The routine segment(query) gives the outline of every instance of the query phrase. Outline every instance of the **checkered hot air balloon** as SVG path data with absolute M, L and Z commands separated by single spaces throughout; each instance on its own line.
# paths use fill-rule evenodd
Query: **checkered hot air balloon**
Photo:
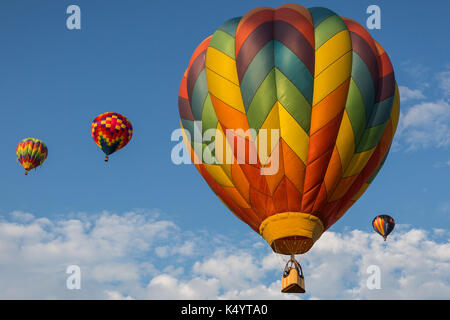
M 119 113 L 111 112 L 107 112 L 96 117 L 92 123 L 91 128 L 91 134 L 96 144 L 102 149 L 105 154 L 105 162 L 108 162 L 108 156 L 127 145 L 131 139 L 133 134 L 133 129 L 131 124 L 128 119 Z
M 395 226 L 395 222 L 393 218 L 391 216 L 387 215 L 379 215 L 373 219 L 372 224 L 374 231 L 381 235 L 384 239 L 385 242 L 387 238 L 387 237 L 393 230 Z
M 182 78 L 179 94 L 179 111 L 186 145 L 198 170 L 211 188 L 234 214 L 262 236 L 277 253 L 292 255 L 307 252 L 324 231 L 331 227 L 355 202 L 365 191 L 380 169 L 388 153 L 398 122 L 400 103 L 393 68 L 386 52 L 361 25 L 350 19 L 341 17 L 329 9 L 318 7 L 307 9 L 297 4 L 288 4 L 276 8 L 260 7 L 248 12 L 245 16 L 228 20 L 197 47 Z M 262 174 L 261 169 L 270 166 L 279 159 L 278 170 L 272 174 Z M 203 132 L 215 130 L 214 139 L 203 140 Z M 274 143 L 268 137 L 271 131 L 279 133 Z M 263 147 L 258 143 L 265 138 L 270 141 Z M 239 144 L 246 147 L 247 153 L 243 155 Z M 257 158 L 253 163 L 247 160 Z
M 38 167 L 41 166 L 46 159 L 48 154 L 48 150 L 45 144 L 41 140 L 34 138 L 27 138 L 20 141 L 16 149 L 17 159 L 24 168 L 25 170 L 25 175 L 27 175 L 29 171 Z

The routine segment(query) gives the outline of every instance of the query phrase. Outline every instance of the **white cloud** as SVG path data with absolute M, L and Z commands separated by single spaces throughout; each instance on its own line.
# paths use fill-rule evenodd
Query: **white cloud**
M 253 287 L 247 288 L 240 290 L 230 290 L 220 297 L 222 299 L 229 299 L 252 300 L 264 300 L 287 299 L 300 299 L 302 296 L 292 295 L 285 295 L 280 293 L 281 284 L 281 280 L 277 280 L 267 285 L 259 284 Z
M 278 255 L 273 254 L 263 240 L 253 232 L 242 235 L 243 239 L 228 239 L 223 235 L 211 235 L 205 231 L 196 233 L 183 230 L 173 222 L 157 217 L 151 213 L 126 213 L 121 215 L 105 212 L 101 214 L 68 219 L 39 219 L 28 217 L 25 222 L 17 222 L 15 218 L 24 216 L 19 213 L 11 216 L 14 221 L 0 220 L 0 298 L 41 299 L 213 299 L 391 299 L 448 298 L 450 294 L 450 245 L 447 232 L 442 229 L 427 231 L 399 225 L 386 243 L 376 234 L 356 230 L 346 233 L 327 232 L 301 260 L 306 279 L 307 295 L 287 295 L 280 293 L 280 277 L 284 262 Z M 66 267 L 72 264 L 80 265 L 82 275 L 82 290 L 65 289 Z M 368 275 L 366 271 L 369 265 L 378 265 L 381 270 L 381 290 L 369 290 L 366 285 Z
M 450 96 L 450 69 L 447 70 L 442 72 L 441 71 L 438 75 L 439 86 L 443 91 L 446 96 Z
M 91 275 L 92 279 L 98 282 L 106 282 L 104 283 L 113 282 L 120 282 L 139 279 L 139 268 L 132 263 L 123 262 L 125 263 L 111 263 L 101 264 L 97 265 L 92 268 Z
M 421 90 L 417 89 L 411 89 L 405 86 L 399 86 L 400 96 L 401 102 L 405 102 L 409 100 L 420 100 L 425 98 L 425 97 Z
M 404 60 L 401 64 L 402 69 L 407 73 L 414 79 L 421 82 L 423 86 L 427 86 L 429 85 L 425 82 L 424 84 L 424 78 L 427 78 L 428 73 L 430 72 L 430 68 L 424 65 L 419 63 L 416 61 L 408 60 Z
M 196 262 L 193 267 L 193 271 L 198 274 L 219 279 L 221 280 L 221 282 L 225 289 L 236 288 L 241 288 L 248 287 L 250 283 L 261 279 L 259 278 L 265 274 L 259 272 L 258 264 L 254 261 L 255 257 L 248 253 L 242 252 L 232 253 L 228 253 L 222 250 L 218 250 L 210 257 L 200 262 Z
M 327 233 L 314 251 L 311 252 L 310 269 L 317 273 L 311 282 L 311 291 L 314 296 L 330 298 L 337 295 L 343 298 L 398 299 L 444 298 L 450 296 L 450 242 L 438 243 L 430 240 L 427 231 L 415 229 L 404 232 L 395 232 L 387 242 L 379 241 L 378 236 L 355 230 L 348 234 Z M 381 290 L 369 290 L 366 285 L 367 269 L 371 265 L 378 265 L 381 270 Z M 325 270 L 335 270 L 328 273 L 328 277 Z M 430 288 L 430 290 L 423 290 L 423 288 Z
M 417 104 L 407 109 L 405 113 L 401 112 L 397 136 L 398 141 L 408 150 L 415 150 L 421 148 L 435 147 L 434 148 L 446 147 L 450 145 L 450 105 L 444 99 L 436 102 L 425 102 Z
M 121 293 L 117 291 L 113 291 L 105 290 L 105 295 L 106 295 L 108 300 L 135 300 L 130 296 L 125 296 L 121 294 Z
M 148 285 L 145 296 L 142 298 L 149 299 L 206 299 L 214 297 L 217 297 L 221 285 L 218 279 L 212 278 L 207 279 L 205 278 L 195 277 L 185 281 L 177 279 L 171 275 L 166 274 L 162 274 L 153 278 Z
M 155 253 L 161 258 L 165 258 L 171 255 L 191 256 L 194 254 L 195 248 L 196 247 L 194 241 L 187 241 L 185 242 L 179 246 L 170 246 L 166 245 L 158 247 L 155 249 Z
M 442 162 L 442 161 L 435 162 L 433 166 L 436 168 L 440 168 L 449 167 L 450 165 L 450 160 L 446 161 Z
M 10 213 L 10 215 L 14 221 L 24 222 L 24 223 L 32 221 L 35 218 L 33 214 L 19 211 L 14 211 Z
M 393 150 L 403 150 L 410 151 L 429 148 L 447 148 L 450 144 L 450 107 L 449 103 L 450 93 L 450 67 L 448 66 L 431 77 L 433 86 L 429 86 L 423 79 L 429 74 L 428 68 L 411 61 L 405 61 L 402 65 L 411 76 L 419 84 L 419 88 L 414 89 L 404 86 L 399 86 L 401 106 L 400 118 L 396 136 L 393 143 Z M 417 102 L 410 107 L 404 102 L 413 102 Z M 427 95 L 426 97 L 423 90 L 427 90 Z M 428 96 L 433 94 L 433 98 Z

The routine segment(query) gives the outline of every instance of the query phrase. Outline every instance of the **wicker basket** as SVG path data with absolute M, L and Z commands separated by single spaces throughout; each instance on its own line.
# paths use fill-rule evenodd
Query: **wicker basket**
M 282 278 L 282 293 L 305 293 L 305 286 L 303 273 L 300 265 L 295 260 L 291 259 L 286 265 Z

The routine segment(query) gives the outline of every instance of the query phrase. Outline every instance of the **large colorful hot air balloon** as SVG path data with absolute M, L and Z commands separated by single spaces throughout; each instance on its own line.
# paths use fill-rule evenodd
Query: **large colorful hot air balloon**
M 27 175 L 29 171 L 38 167 L 41 166 L 46 159 L 48 154 L 48 150 L 45 144 L 41 140 L 34 138 L 27 138 L 20 141 L 16 149 L 17 159 L 25 169 L 25 175 Z
M 397 126 L 399 115 L 399 95 L 390 59 L 384 50 L 361 25 L 350 19 L 341 17 L 329 9 L 318 7 L 308 9 L 296 4 L 286 4 L 275 9 L 264 7 L 256 8 L 242 17 L 228 20 L 200 44 L 194 52 L 182 79 L 179 94 L 179 109 L 185 142 L 197 169 L 215 193 L 235 215 L 263 237 L 275 252 L 289 255 L 306 253 L 316 240 L 345 213 L 366 190 L 379 171 L 388 153 Z M 273 128 L 277 139 L 264 147 L 257 143 Z M 268 167 L 279 159 L 279 166 L 275 174 L 262 174 L 260 169 Z M 203 141 L 202 134 L 211 129 L 216 132 L 214 141 Z M 247 155 L 241 156 L 238 146 L 246 145 Z M 222 161 L 230 155 L 233 161 Z M 252 157 L 257 159 L 252 163 L 248 160 Z
M 133 133 L 133 129 L 131 124 L 128 119 L 119 113 L 111 112 L 107 112 L 96 117 L 92 123 L 91 128 L 91 134 L 96 144 L 102 149 L 105 154 L 105 161 L 108 161 L 108 156 L 118 150 L 124 147 L 131 140 Z
M 393 230 L 395 226 L 395 222 L 393 218 L 391 216 L 387 215 L 379 215 L 373 219 L 372 224 L 374 230 L 384 238 L 384 241 L 386 241 L 387 237 Z

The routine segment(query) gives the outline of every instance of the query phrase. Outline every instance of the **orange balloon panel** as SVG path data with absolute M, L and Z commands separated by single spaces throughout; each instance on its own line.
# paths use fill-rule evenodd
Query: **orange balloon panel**
M 360 24 L 350 19 L 342 18 L 329 9 L 319 7 L 308 9 L 296 4 L 288 4 L 275 9 L 264 7 L 256 8 L 242 17 L 229 20 L 221 26 L 196 49 L 183 76 L 179 92 L 179 109 L 182 127 L 185 131 L 184 139 L 199 172 L 222 201 L 235 215 L 264 237 L 277 253 L 305 253 L 326 229 L 335 223 L 364 192 L 378 172 L 385 160 L 397 126 L 399 114 L 399 96 L 392 65 L 385 51 Z

